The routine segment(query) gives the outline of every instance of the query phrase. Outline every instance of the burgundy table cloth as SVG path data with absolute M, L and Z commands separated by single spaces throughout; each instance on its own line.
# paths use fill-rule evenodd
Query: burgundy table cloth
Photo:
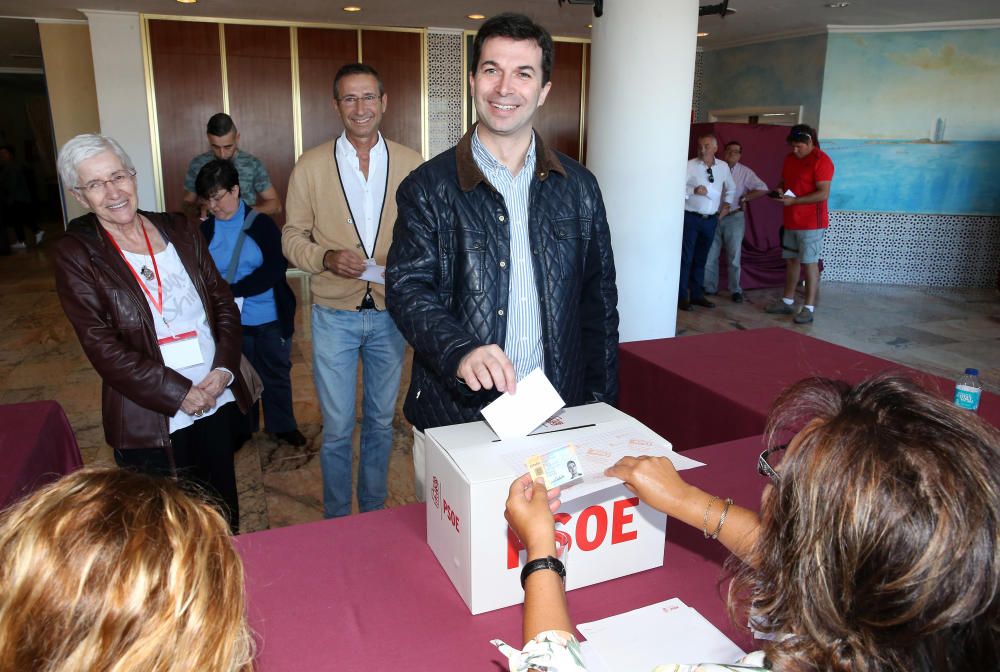
M 473 617 L 425 542 L 425 505 L 415 504 L 393 509 L 244 535 L 234 540 L 246 566 L 249 620 L 259 640 L 259 672 L 318 672 L 338 670 L 507 670 L 505 660 L 488 641 L 498 637 L 516 646 L 521 643 L 522 608 L 518 605 Z M 755 648 L 745 629 L 730 625 L 719 589 L 726 552 L 718 542 L 704 539 L 701 531 L 669 520 L 663 567 L 570 592 L 567 597 L 574 623 L 595 620 L 675 597 L 696 609 L 744 649 Z M 757 456 L 762 449 L 760 436 L 692 451 L 689 455 L 708 466 L 683 472 L 690 483 L 756 510 L 766 480 L 756 473 Z M 567 563 L 570 573 L 574 559 L 572 554 Z
M 683 450 L 762 433 L 770 406 L 780 392 L 791 384 L 809 376 L 822 376 L 856 383 L 878 372 L 889 370 L 905 373 L 949 400 L 953 398 L 955 382 L 782 328 L 768 328 L 633 342 L 619 346 L 620 409 L 638 419 L 672 443 L 675 450 Z M 1000 426 L 1000 397 L 984 392 L 979 413 L 994 425 Z
M 38 401 L 0 406 L 0 510 L 41 486 L 81 467 L 82 459 L 72 428 L 61 406 L 54 401 Z

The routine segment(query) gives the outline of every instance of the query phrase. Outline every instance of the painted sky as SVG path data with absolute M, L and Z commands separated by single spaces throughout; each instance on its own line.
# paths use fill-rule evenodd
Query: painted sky
M 747 107 L 803 105 L 803 122 L 816 125 L 819 117 L 824 65 L 826 54 L 826 35 L 811 36 L 704 52 L 704 84 L 703 107 L 706 112 L 716 109 Z
M 937 117 L 945 120 L 945 139 L 955 141 L 1000 140 L 1000 29 L 836 34 L 829 35 L 821 113 L 821 135 L 828 138 L 917 139 L 929 137 Z

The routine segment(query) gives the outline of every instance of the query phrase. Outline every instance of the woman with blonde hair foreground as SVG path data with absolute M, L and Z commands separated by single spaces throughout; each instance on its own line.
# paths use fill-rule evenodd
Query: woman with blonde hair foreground
M 720 541 L 734 554 L 735 574 L 729 590 L 730 609 L 736 624 L 752 620 L 755 629 L 775 638 L 742 661 L 741 670 L 872 672 L 992 671 L 1000 668 L 1000 434 L 994 427 L 903 378 L 882 375 L 853 387 L 826 379 L 805 379 L 782 394 L 773 408 L 765 436 L 770 447 L 797 431 L 788 446 L 772 447 L 761 455 L 756 469 L 772 482 L 764 490 L 759 514 L 685 483 L 666 458 L 626 457 L 607 471 L 648 504 Z M 499 643 L 516 671 L 578 672 L 584 669 L 570 622 L 560 577 L 546 557 L 554 554 L 553 518 L 544 487 L 524 477 L 513 483 L 507 503 L 507 518 L 541 571 L 526 572 L 523 653 Z M 664 665 L 656 670 L 703 672 L 734 669 L 731 665 Z
M 0 672 L 23 672 L 244 672 L 252 669 L 253 643 L 246 623 L 242 563 L 231 544 L 228 525 L 214 508 L 187 495 L 172 480 L 116 469 L 86 469 L 73 473 L 31 495 L 0 515 Z

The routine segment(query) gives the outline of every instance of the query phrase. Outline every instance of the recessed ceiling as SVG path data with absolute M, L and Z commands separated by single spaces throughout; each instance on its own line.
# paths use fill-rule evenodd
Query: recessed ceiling
M 558 0 L 440 0 L 430 3 L 395 0 L 366 0 L 354 3 L 364 8 L 362 12 L 348 14 L 341 10 L 341 3 L 332 3 L 327 0 L 297 0 L 293 3 L 276 3 L 271 0 L 203 0 L 192 6 L 162 0 L 86 0 L 88 9 L 127 11 L 188 16 L 358 25 L 453 28 L 475 30 L 481 22 L 465 18 L 468 14 L 481 13 L 488 16 L 504 11 L 524 12 L 544 25 L 556 36 L 590 37 L 587 24 L 603 20 L 593 18 L 591 6 L 573 4 L 558 5 Z M 699 41 L 701 48 L 710 49 L 766 39 L 823 32 L 828 25 L 888 25 L 953 21 L 971 21 L 1000 18 L 1000 5 L 992 0 L 855 0 L 847 7 L 835 9 L 826 8 L 827 0 L 731 0 L 730 5 L 736 12 L 724 18 L 716 16 L 701 17 L 698 30 L 711 33 Z M 0 0 L 0 16 L 83 19 L 77 0 Z M 623 0 L 605 0 L 606 10 L 613 10 L 613 4 Z M 715 4 L 719 0 L 701 0 L 701 4 Z

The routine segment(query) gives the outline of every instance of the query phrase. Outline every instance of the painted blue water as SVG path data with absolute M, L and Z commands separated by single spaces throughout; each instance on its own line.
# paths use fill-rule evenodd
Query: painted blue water
M 950 142 L 938 144 L 897 141 L 849 140 L 822 140 L 822 149 L 829 154 L 836 166 L 829 204 L 831 210 L 991 215 L 1000 215 L 1000 141 Z

